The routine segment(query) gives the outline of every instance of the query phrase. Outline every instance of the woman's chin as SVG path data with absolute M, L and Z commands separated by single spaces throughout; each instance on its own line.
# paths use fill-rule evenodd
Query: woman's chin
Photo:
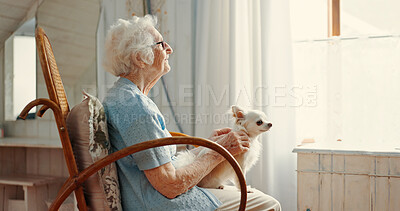
M 169 72 L 170 72 L 171 69 L 169 65 L 166 65 L 164 68 L 164 70 L 165 74 Z

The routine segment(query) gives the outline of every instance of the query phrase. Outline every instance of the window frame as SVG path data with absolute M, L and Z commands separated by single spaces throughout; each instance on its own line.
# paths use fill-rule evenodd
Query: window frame
M 340 36 L 340 0 L 328 0 L 328 37 L 336 36 Z

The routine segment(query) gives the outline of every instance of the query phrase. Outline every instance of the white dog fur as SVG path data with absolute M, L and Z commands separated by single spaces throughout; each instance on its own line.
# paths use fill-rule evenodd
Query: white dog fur
M 269 122 L 268 122 L 265 114 L 261 111 L 253 110 L 246 111 L 238 106 L 232 106 L 232 112 L 235 122 L 232 131 L 243 131 L 248 134 L 250 141 L 250 146 L 247 152 L 234 156 L 241 167 L 244 174 L 256 163 L 260 155 L 262 149 L 262 145 L 258 139 L 258 135 L 269 130 L 273 125 Z M 235 173 L 228 161 L 223 161 L 206 176 L 202 179 L 198 185 L 199 187 L 210 188 L 223 188 L 225 183 L 228 181 L 232 181 L 239 190 L 239 183 Z M 172 164 L 178 169 L 191 163 L 196 159 L 196 155 L 189 151 L 179 152 Z M 201 156 L 209 150 L 208 148 L 203 148 L 198 154 L 197 156 Z

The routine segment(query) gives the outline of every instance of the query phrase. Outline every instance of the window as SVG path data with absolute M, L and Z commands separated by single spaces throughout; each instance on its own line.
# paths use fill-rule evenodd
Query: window
M 34 26 L 35 20 L 32 19 L 20 27 L 10 38 L 6 40 L 5 47 L 5 116 L 5 120 L 16 120 L 16 119 L 22 110 L 28 103 L 36 98 L 36 50 L 34 34 Z
M 400 5 L 400 1 L 394 0 L 387 0 L 383 1 L 379 0 L 370 0 L 366 1 L 358 0 L 346 0 L 341 2 L 341 19 L 342 31 L 341 35 L 345 37 L 364 36 L 379 36 L 396 35 L 400 34 L 400 23 L 396 20 L 400 20 L 400 13 L 397 11 Z
M 317 102 L 314 107 L 298 107 L 296 111 L 297 139 L 299 143 L 305 139 L 312 139 L 318 142 L 329 142 L 340 141 L 360 146 L 395 145 L 400 138 L 400 121 L 399 117 L 400 93 L 400 59 L 400 25 L 396 21 L 400 15 L 396 9 L 400 3 L 393 1 L 370 1 L 350 0 L 342 1 L 339 9 L 339 0 L 331 0 L 323 7 L 324 1 L 316 0 L 307 0 L 308 5 L 304 5 L 303 1 L 291 0 L 291 10 L 293 41 L 293 57 L 294 81 L 298 86 L 315 88 L 317 95 Z M 321 20 L 326 21 L 326 24 L 316 24 Z M 307 21 L 304 17 L 313 16 Z M 316 11 L 325 9 L 326 13 Z M 331 29 L 336 27 L 336 34 Z M 312 31 L 306 30 L 312 27 Z M 318 18 L 314 15 L 318 13 Z M 339 35 L 333 37 L 329 35 Z

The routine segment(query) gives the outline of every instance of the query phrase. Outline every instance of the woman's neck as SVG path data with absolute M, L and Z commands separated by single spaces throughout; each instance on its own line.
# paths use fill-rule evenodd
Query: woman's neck
M 145 70 L 141 70 L 137 71 L 131 71 L 128 75 L 122 76 L 120 77 L 123 77 L 133 82 L 138 88 L 141 92 L 147 96 L 152 87 L 153 87 L 160 78 L 162 76 L 157 76 L 155 77 L 151 75 L 147 75 L 145 74 Z M 139 74 L 140 71 L 143 71 L 142 74 Z

